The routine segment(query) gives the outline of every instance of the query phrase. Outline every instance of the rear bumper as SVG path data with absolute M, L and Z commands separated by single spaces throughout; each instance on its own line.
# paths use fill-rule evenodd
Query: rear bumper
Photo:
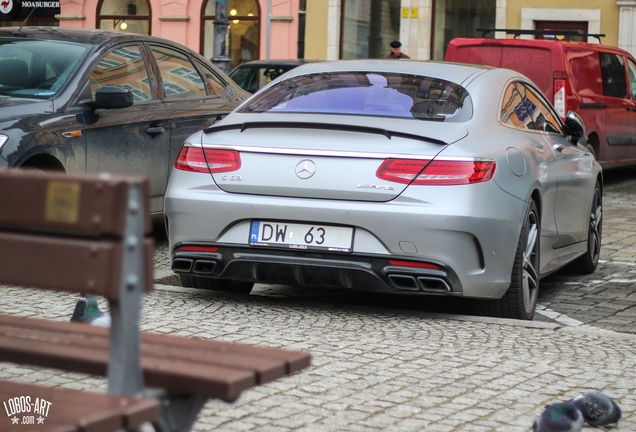
M 226 278 L 266 283 L 336 286 L 368 291 L 383 291 L 454 295 L 475 298 L 501 298 L 509 287 L 512 265 L 527 204 L 501 190 L 494 181 L 463 187 L 433 187 L 408 189 L 396 199 L 386 202 L 373 202 L 295 198 L 221 192 L 208 175 L 173 170 L 166 194 L 165 207 L 170 246 L 175 271 L 206 277 Z M 355 230 L 352 253 L 321 253 L 293 250 L 253 247 L 248 244 L 251 220 L 276 220 L 352 226 Z M 443 275 L 429 269 L 402 267 L 398 271 L 387 264 L 389 259 L 438 264 Z M 215 245 L 220 248 L 217 255 L 179 252 L 180 245 Z
M 342 255 L 337 257 L 326 254 L 291 251 L 243 248 L 217 244 L 213 245 L 198 243 L 177 244 L 173 254 L 172 269 L 177 273 L 203 277 L 221 278 L 254 282 L 296 285 L 308 285 L 337 287 L 367 291 L 419 294 L 434 294 L 463 295 L 462 286 L 455 272 L 443 263 L 432 261 L 427 262 L 432 268 L 411 267 L 391 265 L 386 256 L 360 255 Z M 192 252 L 178 251 L 181 246 L 214 246 L 219 247 L 218 252 Z

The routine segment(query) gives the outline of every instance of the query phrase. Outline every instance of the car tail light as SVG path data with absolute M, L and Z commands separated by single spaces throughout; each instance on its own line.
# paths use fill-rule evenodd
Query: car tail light
M 496 164 L 492 159 L 466 159 L 458 160 L 448 159 L 422 160 L 396 159 L 386 159 L 376 173 L 377 177 L 388 181 L 418 185 L 458 185 L 484 182 L 491 179 L 495 172 Z
M 554 79 L 554 107 L 557 113 L 563 121 L 565 121 L 566 109 L 566 96 L 565 79 Z
M 438 266 L 433 264 L 432 264 L 417 262 L 408 261 L 394 260 L 389 260 L 389 264 L 397 266 L 411 267 L 424 268 L 439 270 L 442 268 Z
M 218 173 L 234 171 L 239 169 L 241 165 L 240 156 L 238 152 L 234 150 L 217 149 L 183 146 L 174 166 L 178 169 L 188 171 L 214 174 Z
M 387 159 L 378 169 L 376 175 L 378 178 L 394 182 L 401 183 L 410 184 L 431 160 L 388 159 Z
M 178 249 L 179 252 L 185 251 L 188 252 L 217 252 L 219 249 L 219 247 L 197 246 L 183 246 Z

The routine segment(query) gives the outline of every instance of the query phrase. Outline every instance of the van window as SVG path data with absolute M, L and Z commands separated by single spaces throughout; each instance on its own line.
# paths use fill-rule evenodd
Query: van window
M 632 99 L 636 101 L 636 63 L 635 63 L 630 59 L 628 59 L 628 63 L 629 77 L 631 91 Z
M 534 47 L 511 46 L 503 48 L 501 67 L 514 70 L 523 74 L 536 84 L 544 94 L 549 95 L 553 93 L 552 89 L 553 73 L 552 55 L 550 51 Z
M 598 53 L 594 51 L 587 51 L 569 50 L 566 54 L 567 60 L 571 70 L 572 83 L 577 92 L 581 95 L 589 95 L 594 94 L 599 95 L 603 95 L 603 82 L 601 76 L 601 68 Z
M 604 52 L 599 52 L 603 83 L 604 95 L 611 97 L 625 98 L 627 94 L 627 90 L 624 60 L 622 56 L 616 54 Z

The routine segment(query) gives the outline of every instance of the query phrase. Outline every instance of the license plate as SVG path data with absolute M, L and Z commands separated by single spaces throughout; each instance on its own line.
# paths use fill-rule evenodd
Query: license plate
M 286 223 L 267 221 L 252 221 L 250 233 L 249 244 L 254 246 L 280 247 L 289 249 L 312 250 L 321 250 L 337 252 L 352 252 L 353 228 L 347 227 L 323 225 Z

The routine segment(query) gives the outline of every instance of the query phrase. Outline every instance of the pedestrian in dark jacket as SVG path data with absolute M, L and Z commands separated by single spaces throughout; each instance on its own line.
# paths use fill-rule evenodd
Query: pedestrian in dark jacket
M 387 54 L 384 58 L 391 59 L 409 59 L 411 58 L 407 55 L 401 52 L 401 48 L 402 44 L 398 41 L 394 41 L 390 43 L 391 51 L 391 53 Z

